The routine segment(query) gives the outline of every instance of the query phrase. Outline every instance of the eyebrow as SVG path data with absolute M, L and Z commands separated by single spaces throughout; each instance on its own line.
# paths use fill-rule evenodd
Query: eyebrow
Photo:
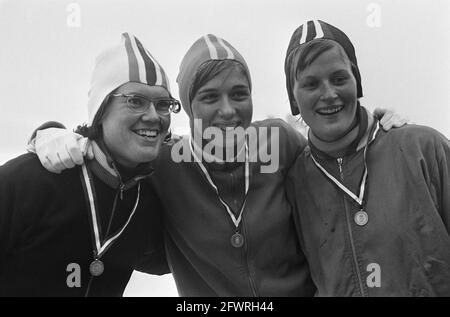
M 231 88 L 233 89 L 249 89 L 249 86 L 247 85 L 242 84 L 240 85 L 236 85 Z
M 298 80 L 299 80 L 315 79 L 317 77 L 313 75 L 306 75 L 308 76 L 302 75 L 301 74 L 298 78 Z M 333 75 L 339 74 L 341 73 L 350 74 L 350 72 L 346 69 L 339 69 L 334 71 L 330 74 Z
M 208 93 L 215 92 L 219 89 L 213 88 L 207 88 L 205 89 L 200 89 L 198 92 L 198 94 L 203 94 Z M 240 84 L 234 86 L 230 89 L 250 89 L 248 85 Z
M 207 93 L 216 92 L 217 90 L 218 89 L 208 88 L 210 89 L 206 88 L 208 89 L 202 89 L 198 91 L 198 94 L 203 94 Z

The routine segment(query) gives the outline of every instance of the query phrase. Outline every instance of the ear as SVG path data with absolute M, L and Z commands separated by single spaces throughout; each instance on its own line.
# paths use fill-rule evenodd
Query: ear
M 293 116 L 299 115 L 301 113 L 301 109 L 300 107 L 291 93 L 291 95 L 289 99 L 290 104 L 291 108 L 291 112 Z

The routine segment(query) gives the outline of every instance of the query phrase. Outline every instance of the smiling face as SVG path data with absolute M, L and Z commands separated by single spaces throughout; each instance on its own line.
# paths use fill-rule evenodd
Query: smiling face
M 322 53 L 303 70 L 299 71 L 296 77 L 293 90 L 293 94 L 301 115 L 304 120 L 309 126 L 314 134 L 320 139 L 328 142 L 337 140 L 346 134 L 351 127 L 356 114 L 357 104 L 357 91 L 356 80 L 352 72 L 351 64 L 343 49 L 337 44 L 331 48 Z
M 125 167 L 133 168 L 142 163 L 148 162 L 153 160 L 158 156 L 162 142 L 166 136 L 168 128 L 170 124 L 170 115 L 162 116 L 156 112 L 154 106 L 151 106 L 147 112 L 141 113 L 137 113 L 127 106 L 127 102 L 125 97 L 112 97 L 100 122 L 103 128 L 103 136 L 105 144 L 114 160 Z M 119 87 L 113 94 L 127 94 L 140 95 L 149 99 L 156 98 L 169 97 L 169 94 L 165 88 L 154 86 L 150 86 L 140 83 L 135 83 L 129 82 Z
M 222 71 L 197 90 L 192 100 L 191 105 L 193 119 L 201 119 L 202 125 L 202 131 L 195 131 L 202 134 L 204 130 L 209 127 L 216 127 L 220 129 L 224 132 L 228 129 L 233 129 L 237 127 L 248 128 L 251 122 L 253 108 L 249 83 L 247 77 L 242 69 L 237 66 L 233 66 Z M 191 132 L 198 127 L 193 126 L 193 120 L 191 120 Z M 225 138 L 222 144 L 226 143 Z M 224 137 L 226 133 L 222 133 Z

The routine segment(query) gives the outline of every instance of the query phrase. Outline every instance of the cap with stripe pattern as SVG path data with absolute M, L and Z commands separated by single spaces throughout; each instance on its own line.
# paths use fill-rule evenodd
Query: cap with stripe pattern
M 120 44 L 104 50 L 96 59 L 94 70 L 92 74 L 91 83 L 88 99 L 88 110 L 89 124 L 91 126 L 97 113 L 105 98 L 113 91 L 122 85 L 129 82 L 133 82 L 145 84 L 151 86 L 160 86 L 166 89 L 170 93 L 169 80 L 163 68 L 135 36 L 129 33 L 122 33 Z
M 292 85 L 289 74 L 290 70 L 290 66 L 294 61 L 294 52 L 302 48 L 307 43 L 316 40 L 323 39 L 327 39 L 335 41 L 341 45 L 346 53 L 349 59 L 355 66 L 352 70 L 357 83 L 357 97 L 359 98 L 363 96 L 361 81 L 361 78 L 358 66 L 354 47 L 350 40 L 344 32 L 329 24 L 320 20 L 311 20 L 304 23 L 295 30 L 291 38 L 286 55 L 285 64 L 286 84 L 290 102 L 292 115 L 295 115 L 299 114 L 299 110 L 295 102 L 292 92 Z
M 191 101 L 189 97 L 190 90 L 194 82 L 197 71 L 202 64 L 211 60 L 233 60 L 242 64 L 250 78 L 250 75 L 247 64 L 242 56 L 230 43 L 223 39 L 212 34 L 208 34 L 200 38 L 193 44 L 185 55 L 182 61 L 177 79 L 177 81 L 179 88 L 179 94 L 183 108 L 190 118 L 192 117 L 191 107 L 190 105 Z

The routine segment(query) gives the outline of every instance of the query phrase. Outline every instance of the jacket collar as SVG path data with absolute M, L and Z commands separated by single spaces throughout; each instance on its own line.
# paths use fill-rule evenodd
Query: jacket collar
M 364 147 L 375 131 L 375 119 L 371 113 L 364 107 L 360 106 L 358 110 L 358 123 L 355 128 L 350 131 L 345 137 L 351 137 L 351 140 L 339 140 L 333 144 L 326 144 L 325 142 L 318 140 L 310 135 L 308 142 L 312 153 L 316 158 L 327 159 L 334 159 L 338 157 L 332 153 L 334 152 L 338 152 L 338 149 L 345 149 L 339 151 L 344 153 L 338 156 L 346 156 L 357 152 Z
M 126 176 L 124 172 L 120 173 L 120 167 L 116 164 L 108 153 L 102 142 L 97 140 L 98 141 L 92 141 L 94 155 L 94 159 L 88 162 L 87 165 L 94 174 L 101 180 L 110 187 L 116 189 L 120 188 L 123 191 L 135 187 L 140 180 L 150 177 L 154 171 L 149 163 L 141 164 L 134 171 L 132 176 Z

